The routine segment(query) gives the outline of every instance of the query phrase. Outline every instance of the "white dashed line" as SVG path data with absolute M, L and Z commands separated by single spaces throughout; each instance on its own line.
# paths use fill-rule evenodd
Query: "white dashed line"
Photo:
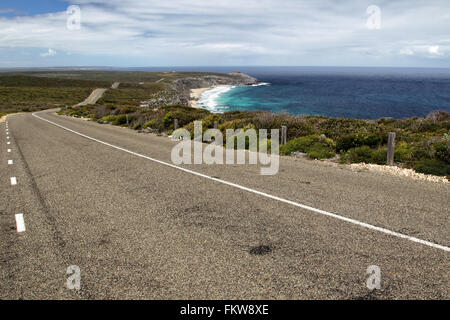
M 37 118 L 44 121 L 85 138 L 124 152 L 176 169 L 188 173 L 210 180 L 252 193 L 297 207 L 323 215 L 330 217 L 365 228 L 376 231 L 413 242 L 445 251 L 450 253 L 450 247 L 438 244 L 400 233 L 384 228 L 376 226 L 350 218 L 333 213 L 296 202 L 243 186 L 238 184 L 233 183 L 217 178 L 212 177 L 207 175 L 172 164 L 143 155 L 109 143 L 103 141 L 86 135 L 58 124 L 49 120 L 40 117 L 33 113 L 32 115 Z
M 11 182 L 11 185 L 17 185 L 17 181 L 16 177 L 12 177 L 10 178 Z
M 22 232 L 26 231 L 25 226 L 25 224 L 23 214 L 19 213 L 21 214 L 16 214 L 15 217 L 17 228 L 17 232 Z
M 10 142 L 8 140 L 7 144 L 10 145 Z
M 12 165 L 13 164 L 13 160 L 8 160 L 8 165 Z
M 7 152 L 10 153 L 11 151 L 11 149 L 7 149 Z

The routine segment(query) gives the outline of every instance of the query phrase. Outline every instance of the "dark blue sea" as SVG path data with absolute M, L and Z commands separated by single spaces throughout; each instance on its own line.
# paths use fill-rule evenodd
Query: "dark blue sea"
M 263 110 L 281 113 L 316 115 L 365 119 L 377 119 L 383 117 L 401 118 L 426 115 L 433 110 L 444 110 L 450 112 L 450 69 L 394 68 L 323 67 L 173 67 L 171 68 L 146 68 L 164 70 L 222 72 L 241 71 L 254 77 L 266 84 L 259 86 L 218 88 L 203 95 L 200 104 L 205 108 L 215 112 L 222 112 L 232 110 Z

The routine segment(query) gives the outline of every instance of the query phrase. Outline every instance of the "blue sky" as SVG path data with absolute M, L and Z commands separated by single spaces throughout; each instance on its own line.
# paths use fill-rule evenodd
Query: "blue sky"
M 2 0 L 0 6 L 1 9 L 6 10 L 6 12 L 2 12 L 0 9 L 0 16 L 7 17 L 21 16 L 28 15 L 45 14 L 45 13 L 62 11 L 66 10 L 67 6 L 67 1 L 49 0 L 28 0 L 24 1 L 8 0 Z
M 155 0 L 147 1 L 125 0 L 96 0 L 60 1 L 56 0 L 26 1 L 2 0 L 0 4 L 0 67 L 95 66 L 137 67 L 142 66 L 214 66 L 279 65 L 314 66 L 386 66 L 409 67 L 450 67 L 450 2 L 446 0 L 341 0 L 263 0 Z M 68 27 L 67 20 L 78 21 L 73 11 L 65 12 L 70 5 L 77 5 L 80 10 L 79 28 Z

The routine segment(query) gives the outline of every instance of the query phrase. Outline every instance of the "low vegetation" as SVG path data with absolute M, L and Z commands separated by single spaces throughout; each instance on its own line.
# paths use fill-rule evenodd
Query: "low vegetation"
M 418 172 L 446 176 L 450 176 L 450 116 L 446 113 L 439 119 L 426 118 L 363 120 L 317 116 L 297 116 L 286 114 L 276 114 L 265 112 L 249 112 L 233 111 L 220 114 L 212 114 L 207 110 L 178 106 L 164 106 L 152 109 L 121 105 L 101 105 L 62 109 L 61 114 L 90 118 L 101 123 L 110 123 L 148 132 L 171 134 L 174 128 L 174 119 L 178 119 L 178 124 L 193 133 L 193 121 L 202 120 L 203 130 L 213 127 L 215 121 L 225 137 L 225 129 L 278 129 L 283 125 L 288 126 L 288 143 L 280 148 L 280 154 L 302 153 L 312 159 L 333 159 L 342 163 L 364 163 L 386 164 L 388 132 L 397 133 L 395 156 L 395 163 L 401 167 L 412 168 Z M 125 120 L 128 113 L 128 124 Z
M 111 83 L 103 81 L 94 81 L 70 79 L 45 78 L 28 75 L 12 74 L 7 73 L 0 75 L 0 112 L 5 113 L 34 111 L 73 104 L 83 101 L 92 91 L 96 87 L 108 86 Z
M 279 148 L 283 155 L 302 154 L 312 159 L 329 159 L 343 163 L 356 163 L 360 162 L 380 164 L 385 164 L 387 150 L 386 145 L 389 132 L 397 132 L 394 160 L 398 166 L 414 169 L 418 172 L 450 177 L 450 115 L 446 112 L 435 112 L 424 118 L 363 120 L 317 116 L 278 114 L 266 112 L 249 112 L 233 111 L 220 114 L 213 114 L 206 110 L 177 105 L 170 105 L 167 101 L 174 101 L 170 83 L 184 77 L 206 75 L 202 73 L 81 71 L 35 71 L 18 73 L 0 73 L 0 116 L 11 112 L 24 111 L 33 111 L 55 107 L 62 107 L 61 114 L 89 118 L 100 123 L 108 123 L 160 134 L 171 134 L 174 128 L 174 119 L 178 119 L 178 125 L 192 132 L 194 120 L 202 120 L 204 130 L 214 127 L 215 121 L 223 134 L 228 129 L 278 129 L 285 125 L 288 129 L 287 144 Z M 108 90 L 95 106 L 70 107 L 84 100 L 95 88 L 109 88 L 114 81 L 121 81 L 120 88 Z M 153 101 L 149 107 L 140 107 L 141 103 L 149 99 Z

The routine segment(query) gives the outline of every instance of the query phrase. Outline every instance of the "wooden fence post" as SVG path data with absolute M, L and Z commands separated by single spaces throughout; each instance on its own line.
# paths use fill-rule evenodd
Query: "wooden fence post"
M 178 119 L 174 119 L 174 130 L 177 130 L 178 128 Z
M 286 126 L 282 126 L 281 129 L 281 145 L 283 145 L 287 143 L 287 128 Z
M 395 143 L 396 133 L 394 132 L 390 132 L 389 134 L 388 141 L 387 160 L 387 165 L 392 166 L 394 162 Z
M 129 125 L 129 121 L 128 114 L 126 114 L 126 119 L 127 127 Z
M 218 121 L 214 121 L 214 129 L 218 129 Z

